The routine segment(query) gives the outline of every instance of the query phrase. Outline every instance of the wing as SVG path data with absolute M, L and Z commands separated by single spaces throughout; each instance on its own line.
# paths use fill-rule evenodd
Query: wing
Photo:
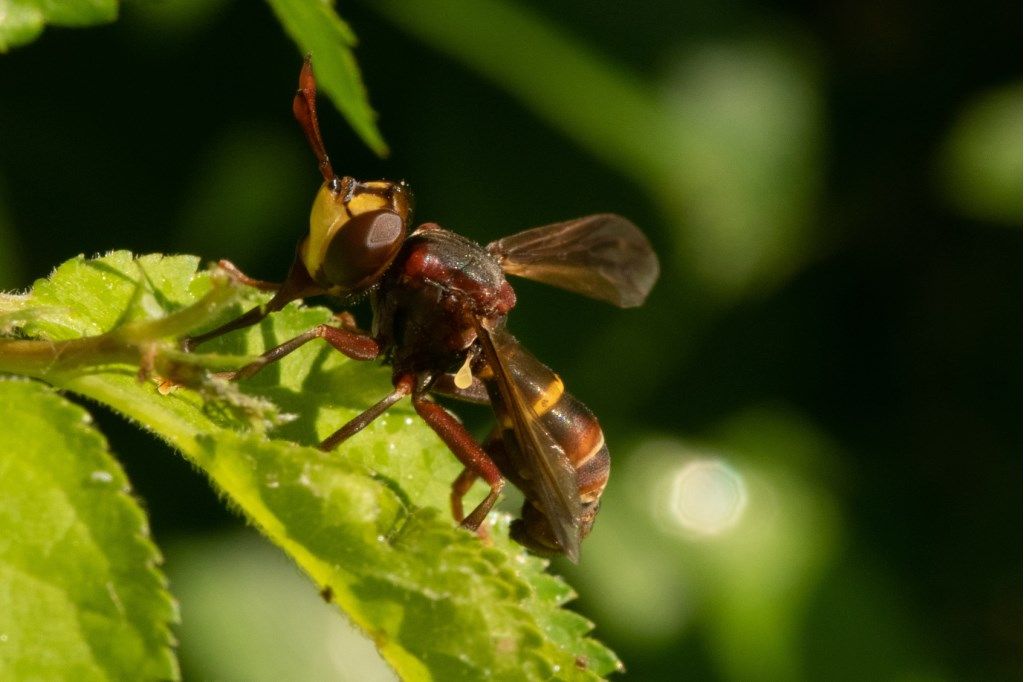
M 534 502 L 541 508 L 550 524 L 555 536 L 568 558 L 574 562 L 578 561 L 580 541 L 579 519 L 582 513 L 575 471 L 561 446 L 556 442 L 524 395 L 523 383 L 527 378 L 505 359 L 514 355 L 520 356 L 524 354 L 533 359 L 503 327 L 492 331 L 478 324 L 478 335 L 489 365 L 494 373 L 502 402 L 511 419 L 519 454 L 523 461 L 515 463 L 528 473 Z
M 487 250 L 499 259 L 505 272 L 553 285 L 625 308 L 642 304 L 659 274 L 658 259 L 645 235 L 629 220 L 615 214 L 599 214 L 527 230 L 489 244 Z

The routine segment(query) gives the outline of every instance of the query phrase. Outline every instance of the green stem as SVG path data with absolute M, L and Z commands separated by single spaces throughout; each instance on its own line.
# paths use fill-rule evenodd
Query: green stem
M 0 371 L 43 379 L 55 384 L 63 384 L 85 369 L 114 364 L 140 364 L 144 357 L 172 362 L 181 359 L 172 340 L 183 336 L 214 318 L 237 300 L 238 287 L 225 278 L 214 279 L 212 289 L 198 302 L 181 310 L 161 318 L 130 322 L 103 334 L 64 341 L 30 340 L 18 339 L 0 341 Z

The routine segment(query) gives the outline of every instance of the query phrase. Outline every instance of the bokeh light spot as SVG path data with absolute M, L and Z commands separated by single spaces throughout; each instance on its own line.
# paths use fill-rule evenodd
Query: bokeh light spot
M 734 527 L 742 516 L 747 504 L 747 494 L 746 485 L 741 475 L 723 461 L 715 459 L 701 459 L 688 462 L 674 476 L 668 498 L 670 517 L 683 528 L 699 535 L 711 536 L 718 535 Z

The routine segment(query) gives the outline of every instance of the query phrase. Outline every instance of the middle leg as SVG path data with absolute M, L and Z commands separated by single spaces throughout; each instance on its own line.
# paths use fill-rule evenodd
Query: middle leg
M 321 443 L 318 448 L 325 451 L 331 451 L 340 444 L 363 429 L 398 401 L 412 392 L 415 378 L 411 375 L 405 375 L 396 380 L 394 390 L 378 402 L 355 417 L 344 425 Z

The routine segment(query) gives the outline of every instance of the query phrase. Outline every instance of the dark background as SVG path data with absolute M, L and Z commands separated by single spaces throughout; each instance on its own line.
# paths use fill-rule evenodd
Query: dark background
M 417 214 L 484 242 L 522 228 L 604 210 L 628 215 L 648 233 L 663 256 L 663 276 L 646 308 L 622 312 L 531 284 L 516 285 L 520 302 L 511 322 L 518 336 L 602 417 L 616 464 L 601 520 L 571 578 L 582 595 L 577 603 L 637 679 L 1019 679 L 1021 665 L 1020 440 L 1021 255 L 1019 5 L 866 2 L 746 4 L 576 1 L 519 5 L 644 89 L 681 120 L 679 147 L 656 131 L 622 127 L 621 144 L 682 150 L 662 167 L 620 164 L 572 134 L 556 114 L 539 115 L 499 79 L 481 77 L 477 65 L 403 32 L 370 2 L 344 3 L 341 10 L 361 38 L 357 57 L 392 155 L 376 159 L 328 103 L 321 106 L 322 126 L 336 169 L 360 178 L 405 178 L 416 190 Z M 319 175 L 289 111 L 300 55 L 262 3 L 216 3 L 160 13 L 130 4 L 118 24 L 82 31 L 49 29 L 38 42 L 0 57 L 0 287 L 23 288 L 68 257 L 120 248 L 229 258 L 255 277 L 280 278 L 305 227 Z M 113 415 L 98 419 L 127 468 L 174 574 L 175 546 L 241 525 L 184 461 Z M 679 502 L 663 489 L 694 461 L 717 465 L 704 496 L 714 505 L 736 480 L 745 502 L 723 529 L 668 528 L 654 506 Z M 174 590 L 185 605 L 182 652 L 186 675 L 211 675 L 189 647 L 188 595 Z M 767 262 L 737 276 L 715 259 Z M 761 141 L 787 141 L 756 159 Z

